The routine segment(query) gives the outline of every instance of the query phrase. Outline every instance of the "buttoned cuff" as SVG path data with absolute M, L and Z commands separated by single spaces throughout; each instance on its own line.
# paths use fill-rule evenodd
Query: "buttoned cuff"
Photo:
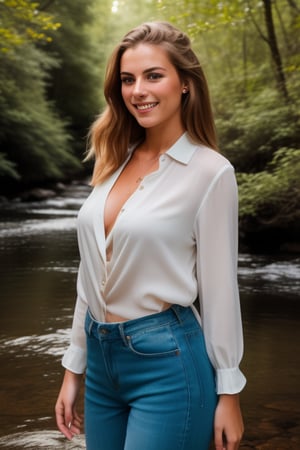
M 238 367 L 234 368 L 226 369 L 216 369 L 216 386 L 217 394 L 235 394 L 241 392 L 244 387 L 246 383 L 246 379 L 245 377 Z
M 79 374 L 80 374 L 84 373 L 86 366 L 87 359 L 86 354 L 86 350 L 74 345 L 75 344 L 71 344 L 67 350 L 63 357 L 62 362 L 63 367 L 69 370 L 74 373 Z

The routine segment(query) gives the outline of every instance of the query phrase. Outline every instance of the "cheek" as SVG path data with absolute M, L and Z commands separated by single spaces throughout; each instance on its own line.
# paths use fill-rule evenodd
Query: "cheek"
M 175 82 L 165 84 L 160 87 L 162 95 L 166 96 L 166 97 L 171 99 L 176 102 L 179 98 L 181 101 L 182 93 L 182 88 L 180 84 L 176 81 L 173 81 Z
M 182 103 L 182 96 L 181 89 L 179 92 L 175 87 L 174 90 L 171 90 L 168 97 L 169 99 L 169 103 L 170 107 L 174 108 L 178 108 Z
M 123 99 L 126 104 L 129 102 L 130 94 L 129 95 L 129 90 L 127 86 L 122 86 L 121 90 L 121 94 Z

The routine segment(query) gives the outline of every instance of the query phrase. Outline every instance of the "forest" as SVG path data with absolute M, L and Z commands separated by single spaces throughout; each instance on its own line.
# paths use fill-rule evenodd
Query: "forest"
M 44 0 L 39 2 L 27 0 L 0 0 L 0 197 L 4 201 L 33 186 L 51 186 L 58 182 L 68 182 L 89 176 L 91 166 L 83 163 L 89 126 L 104 107 L 102 87 L 107 58 L 115 45 L 129 29 L 144 21 L 155 20 L 168 20 L 184 30 L 189 34 L 208 79 L 215 114 L 220 150 L 234 164 L 239 188 L 241 241 L 255 249 L 263 246 L 270 250 L 299 248 L 300 242 L 300 8 L 300 0 L 210 0 L 127 0 Z

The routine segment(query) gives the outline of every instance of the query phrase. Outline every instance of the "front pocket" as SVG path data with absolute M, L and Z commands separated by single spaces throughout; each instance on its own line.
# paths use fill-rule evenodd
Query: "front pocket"
M 126 338 L 129 348 L 137 355 L 150 357 L 167 356 L 178 355 L 180 352 L 170 326 L 166 325 L 163 326 L 144 330 L 141 332 L 135 333 L 131 335 L 127 335 Z

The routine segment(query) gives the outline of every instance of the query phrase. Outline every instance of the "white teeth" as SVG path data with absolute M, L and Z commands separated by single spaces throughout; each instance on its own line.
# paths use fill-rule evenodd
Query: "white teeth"
M 140 110 L 144 110 L 154 108 L 152 107 L 156 106 L 157 103 L 150 103 L 152 104 L 142 105 L 136 105 L 137 109 Z

